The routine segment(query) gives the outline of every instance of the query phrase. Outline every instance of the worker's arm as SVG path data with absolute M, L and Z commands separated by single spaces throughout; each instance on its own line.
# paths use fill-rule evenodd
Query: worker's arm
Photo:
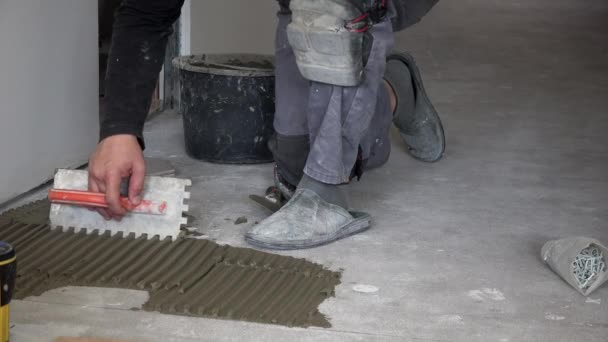
M 89 160 L 89 190 L 104 193 L 110 209 L 99 211 L 107 218 L 119 218 L 126 213 L 119 200 L 121 179 L 130 176 L 129 199 L 133 205 L 138 205 L 141 200 L 140 196 L 143 186 L 145 167 L 142 150 L 144 147 L 143 128 L 161 67 L 164 60 L 165 50 L 168 38 L 172 31 L 172 25 L 179 17 L 183 0 L 124 0 L 117 11 L 114 26 L 105 84 L 106 92 L 104 101 L 105 105 L 100 114 L 100 142 Z
M 106 89 L 105 108 L 100 115 L 100 139 L 119 134 L 126 134 L 135 135 L 143 146 L 143 126 L 148 113 L 152 97 L 164 59 L 167 40 L 172 31 L 172 25 L 178 18 L 184 0 L 124 0 L 117 12 L 114 27 L 105 83 Z

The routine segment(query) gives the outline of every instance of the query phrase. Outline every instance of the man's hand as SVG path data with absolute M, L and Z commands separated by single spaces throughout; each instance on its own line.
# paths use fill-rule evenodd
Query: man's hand
M 120 186 L 122 179 L 130 176 L 130 181 L 128 191 L 128 195 L 130 203 L 135 206 L 140 205 L 145 173 L 145 162 L 143 157 L 143 153 L 136 137 L 132 135 L 114 135 L 106 138 L 99 143 L 95 151 L 91 156 L 89 162 L 89 176 L 88 185 L 89 191 L 105 193 L 109 209 L 99 209 L 100 214 L 108 220 L 113 218 L 119 220 L 125 215 L 126 211 L 120 203 Z

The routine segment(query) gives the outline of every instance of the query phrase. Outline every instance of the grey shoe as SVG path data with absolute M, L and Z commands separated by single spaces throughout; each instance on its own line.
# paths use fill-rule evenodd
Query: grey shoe
M 412 56 L 406 53 L 396 53 L 388 56 L 385 78 L 397 95 L 397 105 L 393 122 L 399 129 L 402 137 L 409 148 L 409 153 L 417 159 L 428 162 L 435 162 L 441 158 L 445 150 L 445 138 L 441 120 L 437 112 L 425 92 L 419 70 Z
M 345 237 L 367 230 L 371 224 L 371 218 L 369 214 L 358 212 L 350 212 L 341 207 L 326 202 L 313 191 L 306 189 L 298 189 L 290 201 L 277 212 L 252 228 L 245 236 L 245 240 L 251 245 L 263 248 L 285 250 L 310 248 L 324 245 Z

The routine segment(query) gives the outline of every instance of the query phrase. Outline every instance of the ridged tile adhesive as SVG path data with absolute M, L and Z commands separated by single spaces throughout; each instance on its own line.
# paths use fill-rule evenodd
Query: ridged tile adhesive
M 49 202 L 40 201 L 0 215 L 0 239 L 13 245 L 18 253 L 18 273 L 14 298 L 19 299 L 40 295 L 49 290 L 67 286 L 87 286 L 147 290 L 151 297 L 142 309 L 169 314 L 239 320 L 303 327 L 313 326 L 330 327 L 329 320 L 318 311 L 318 306 L 327 298 L 334 295 L 334 289 L 340 282 L 340 273 L 328 270 L 321 265 L 302 259 L 272 254 L 251 249 L 230 247 L 205 240 L 182 238 L 176 240 L 140 237 L 111 236 L 107 233 L 62 231 L 47 226 Z

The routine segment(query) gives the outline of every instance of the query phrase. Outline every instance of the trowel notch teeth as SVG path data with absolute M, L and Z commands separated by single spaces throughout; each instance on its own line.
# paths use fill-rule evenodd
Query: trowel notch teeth
M 192 186 L 192 181 L 189 179 L 185 179 L 184 182 L 185 186 Z
M 184 194 L 183 198 L 186 199 L 190 199 L 191 193 L 189 192 L 184 192 Z
M 160 236 L 161 240 L 163 240 L 167 238 L 170 240 L 168 241 L 175 241 L 175 237 L 172 235 L 159 235 L 159 238 Z
M 183 225 L 187 225 L 188 223 L 188 218 L 186 217 L 182 217 L 180 221 L 180 226 Z
M 182 212 L 188 212 L 189 210 L 189 205 L 183 205 L 182 208 Z

